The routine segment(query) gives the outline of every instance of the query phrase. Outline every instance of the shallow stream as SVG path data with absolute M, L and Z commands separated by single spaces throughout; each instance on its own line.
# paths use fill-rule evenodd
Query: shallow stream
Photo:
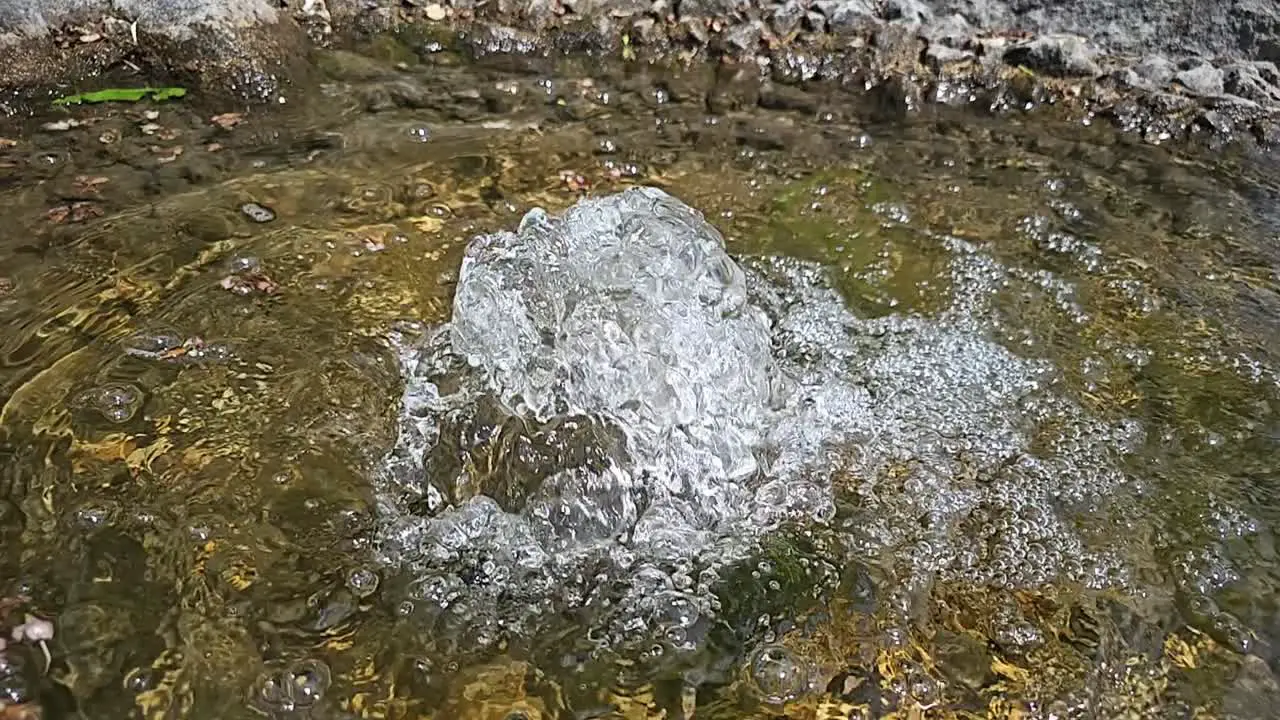
M 1266 717 L 1280 700 L 1280 570 L 1277 566 L 1280 316 L 1280 182 L 1275 161 L 1230 149 L 1210 154 L 1041 112 L 928 107 L 901 116 L 828 87 L 764 86 L 728 71 L 676 70 L 607 61 L 548 62 L 496 56 L 477 63 L 431 45 L 386 43 L 321 58 L 326 78 L 267 115 L 174 104 L 79 108 L 0 131 L 0 521 L 0 606 L 6 631 L 28 614 L 55 622 L 48 672 L 38 646 L 14 642 L 0 652 L 0 704 L 43 708 L 44 717 L 529 718 Z M 527 219 L 510 268 L 479 252 L 473 238 L 516 229 L 535 207 L 555 216 L 584 198 L 609 198 L 638 185 L 666 191 L 660 210 L 627 210 L 676 231 L 639 230 L 654 254 L 562 272 L 609 241 L 608 223 L 562 237 Z M 595 308 L 541 328 L 563 366 L 533 364 L 508 299 Z M 722 288 L 701 315 L 702 285 L 682 285 L 683 262 L 712 264 Z M 676 370 L 655 393 L 646 347 Z M 624 343 L 600 329 L 631 325 Z

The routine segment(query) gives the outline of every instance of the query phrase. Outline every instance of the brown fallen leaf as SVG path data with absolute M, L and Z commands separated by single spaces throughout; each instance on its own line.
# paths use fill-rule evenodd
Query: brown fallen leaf
M 151 146 L 150 151 L 161 156 L 157 158 L 158 163 L 165 164 L 176 161 L 177 157 L 183 154 L 184 150 L 183 146 L 177 146 L 166 148 L 159 146 Z
M 242 274 L 225 276 L 220 282 L 221 287 L 242 296 L 248 295 L 255 291 L 270 295 L 275 294 L 279 289 L 279 284 L 260 271 L 253 271 Z
M 96 195 L 100 194 L 99 186 L 109 182 L 109 178 L 102 176 L 91 176 L 80 175 L 75 178 L 72 185 L 74 191 L 78 194 L 91 194 Z
M 103 209 L 94 203 L 86 201 L 80 201 L 53 208 L 46 213 L 46 218 L 57 225 L 65 222 L 83 222 L 90 219 L 100 217 L 104 214 Z
M 212 123 L 224 130 L 230 130 L 242 122 L 243 118 L 241 113 L 229 112 L 213 116 L 210 120 Z
M 11 148 L 15 147 L 18 144 L 16 140 L 0 137 L 0 149 Z
M 216 152 L 222 149 L 223 147 L 220 143 L 210 143 L 205 148 L 207 152 Z

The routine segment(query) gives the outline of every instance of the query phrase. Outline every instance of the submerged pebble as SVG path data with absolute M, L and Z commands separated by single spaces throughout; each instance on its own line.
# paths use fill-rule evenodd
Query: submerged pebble
M 252 221 L 256 223 L 265 223 L 273 221 L 276 217 L 275 212 L 270 208 L 264 205 L 253 202 L 249 202 L 240 206 L 241 212 Z

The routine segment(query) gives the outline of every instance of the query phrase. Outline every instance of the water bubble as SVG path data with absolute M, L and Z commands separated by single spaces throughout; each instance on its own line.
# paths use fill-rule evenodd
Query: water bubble
M 254 696 L 257 704 L 270 710 L 289 711 L 312 707 L 323 698 L 331 683 L 330 671 L 326 663 L 313 659 L 303 659 L 286 667 L 269 669 L 259 676 L 255 684 Z
M 291 678 L 285 670 L 271 670 L 260 676 L 255 684 L 255 698 L 264 705 L 274 709 L 291 710 L 294 706 L 292 701 Z
M 1054 288 L 1053 278 L 1016 274 L 965 240 L 935 237 L 951 254 L 952 306 L 932 315 L 856 316 L 819 264 L 784 258 L 731 259 L 719 235 L 693 210 L 658 190 L 639 190 L 583 201 L 559 217 L 532 210 L 514 233 L 480 236 L 466 248 L 451 322 L 399 341 L 405 381 L 400 435 L 379 476 L 383 557 L 420 578 L 410 592 L 425 616 L 449 615 L 460 606 L 498 632 L 533 632 L 569 608 L 591 642 L 644 648 L 699 643 L 721 609 L 715 594 L 736 567 L 761 577 L 746 590 L 768 596 L 784 586 L 781 562 L 761 559 L 757 541 L 791 519 L 811 527 L 840 522 L 861 554 L 905 553 L 909 585 L 939 578 L 999 587 L 1030 587 L 1064 576 L 1099 588 L 1125 581 L 1120 560 L 1085 544 L 1071 508 L 1099 506 L 1129 479 L 1118 462 L 1141 427 L 1111 427 L 1057 393 L 1051 364 L 1019 355 L 993 339 L 994 296 L 1010 285 Z M 774 629 L 776 618 L 750 602 L 730 604 L 762 617 L 756 638 Z M 876 211 L 911 230 L 908 208 L 884 203 Z M 816 573 L 814 558 L 800 556 L 794 567 Z M 678 620 L 686 608 L 695 623 Z
M 111 383 L 83 392 L 78 399 L 79 404 L 97 411 L 108 420 L 114 423 L 123 423 L 133 418 L 142 405 L 144 397 L 143 392 L 135 385 L 120 383 Z
M 185 341 L 185 336 L 175 330 L 165 328 L 147 332 L 136 333 L 125 340 L 121 345 L 126 354 L 140 357 L 149 358 L 163 357 L 164 355 L 182 347 Z
M 330 670 L 326 664 L 318 660 L 308 659 L 295 664 L 289 671 L 291 679 L 293 702 L 298 706 L 311 706 L 320 700 L 328 689 L 331 682 Z
M 750 663 L 750 673 L 754 684 L 768 702 L 780 704 L 797 699 L 809 690 L 811 680 L 809 670 L 804 663 L 788 650 L 781 646 L 773 645 L 764 647 L 756 652 Z
M 229 263 L 229 270 L 234 273 L 247 273 L 261 270 L 262 265 L 260 259 L 254 256 L 244 255 L 233 257 Z
M 370 596 L 376 591 L 379 584 L 379 578 L 376 573 L 366 568 L 356 568 L 349 572 L 346 581 L 347 587 L 358 597 L 362 598 Z

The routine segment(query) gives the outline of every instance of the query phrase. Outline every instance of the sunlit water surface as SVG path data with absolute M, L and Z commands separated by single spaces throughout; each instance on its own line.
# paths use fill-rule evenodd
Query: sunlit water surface
M 1280 698 L 1276 558 L 1277 240 L 1279 191 L 1265 160 L 1177 151 L 1042 115 L 990 118 L 948 110 L 872 124 L 838 94 L 797 94 L 783 111 L 726 101 L 683 74 L 631 68 L 464 67 L 449 55 L 396 52 L 395 62 L 337 55 L 325 60 L 332 79 L 272 117 L 216 118 L 178 106 L 78 110 L 74 129 L 31 129 L 0 146 L 7 231 L 0 245 L 1 594 L 56 623 L 49 674 L 31 646 L 12 645 L 0 676 L 4 702 L 40 701 L 48 717 L 887 717 L 1264 717 Z M 584 227 L 557 226 L 561 212 L 586 196 Z

